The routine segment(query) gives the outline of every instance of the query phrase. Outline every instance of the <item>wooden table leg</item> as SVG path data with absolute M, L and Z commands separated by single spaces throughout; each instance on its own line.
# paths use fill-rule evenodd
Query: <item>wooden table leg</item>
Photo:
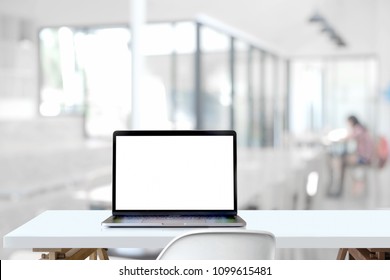
M 384 260 L 386 256 L 386 253 L 390 252 L 390 248 L 342 248 L 338 250 L 337 260 L 345 260 L 346 258 L 347 253 L 348 255 L 348 259 L 351 260 Z
M 97 260 L 97 251 L 94 251 L 89 257 L 90 260 Z
M 340 248 L 338 252 L 337 259 L 338 260 L 345 260 L 346 256 L 348 252 L 348 249 L 346 248 Z
M 97 248 L 37 248 L 32 250 L 35 252 L 48 252 L 42 254 L 41 257 L 42 260 L 84 260 L 88 258 L 88 257 L 92 260 L 98 260 L 98 256 L 100 260 L 109 260 L 107 252 L 107 249 Z
M 375 254 L 370 253 L 368 250 L 369 249 L 359 248 L 349 248 L 349 251 L 350 259 L 355 260 L 370 260 L 374 259 Z
M 63 259 L 64 260 L 84 260 L 90 256 L 94 253 L 96 253 L 97 248 L 84 248 L 80 249 L 72 249 L 66 253 Z
M 386 256 L 386 253 L 390 253 L 390 249 L 388 248 L 368 248 L 368 252 L 369 250 L 370 252 L 375 254 L 376 255 L 376 259 L 379 260 L 385 260 Z
M 107 253 L 107 249 L 103 248 L 99 248 L 98 250 L 97 248 L 97 253 L 99 257 L 100 260 L 109 260 L 108 254 Z
M 64 254 L 71 250 L 70 248 L 35 248 L 34 247 L 33 252 L 48 252 L 46 253 L 42 253 L 41 256 L 41 260 L 55 260 L 63 258 Z

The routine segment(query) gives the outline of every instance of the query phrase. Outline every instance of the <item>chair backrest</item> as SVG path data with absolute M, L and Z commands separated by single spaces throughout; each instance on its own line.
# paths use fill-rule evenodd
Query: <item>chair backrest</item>
M 159 260 L 230 260 L 254 260 L 275 259 L 275 237 L 271 232 L 260 231 L 220 229 L 217 230 L 206 230 L 189 232 L 174 239 L 166 246 L 157 258 Z

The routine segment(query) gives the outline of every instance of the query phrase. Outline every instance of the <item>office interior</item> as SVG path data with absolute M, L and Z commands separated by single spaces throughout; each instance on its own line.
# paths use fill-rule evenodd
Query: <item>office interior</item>
M 234 129 L 238 135 L 238 209 L 270 210 L 386 209 L 390 207 L 390 171 L 389 162 L 380 168 L 374 165 L 348 166 L 342 171 L 343 155 L 354 152 L 357 143 L 339 141 L 347 132 L 347 117 L 354 114 L 365 125 L 374 139 L 381 137 L 390 140 L 390 2 L 386 0 L 207 0 L 81 0 L 56 1 L 44 0 L 1 0 L 0 5 L 0 231 L 1 236 L 48 209 L 111 209 L 111 183 L 112 131 L 121 129 Z M 284 249 L 277 252 L 278 259 L 334 259 L 338 251 L 313 249 Z M 152 258 L 158 253 L 140 249 L 117 249 L 109 253 L 118 258 Z M 0 259 L 37 259 L 37 255 L 25 250 L 13 250 L 0 248 Z

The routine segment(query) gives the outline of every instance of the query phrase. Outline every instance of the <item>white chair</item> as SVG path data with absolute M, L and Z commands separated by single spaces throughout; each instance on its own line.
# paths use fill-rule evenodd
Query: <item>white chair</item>
M 156 260 L 246 260 L 262 260 L 275 258 L 275 238 L 273 234 L 269 232 L 261 231 L 220 229 L 216 230 L 206 230 L 190 232 L 175 238 L 165 247 Z

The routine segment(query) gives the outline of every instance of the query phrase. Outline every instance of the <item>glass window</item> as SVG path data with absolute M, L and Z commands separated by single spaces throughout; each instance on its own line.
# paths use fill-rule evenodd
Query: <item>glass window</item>
M 174 35 L 173 39 L 174 41 L 174 47 L 176 52 L 180 54 L 192 54 L 195 52 L 196 46 L 196 38 L 195 23 L 193 22 L 187 22 L 183 21 L 185 22 L 178 22 L 174 23 L 174 31 L 173 29 Z
M 145 69 L 147 90 L 145 92 L 147 95 L 147 109 L 149 113 L 147 115 L 150 119 L 150 126 L 162 128 L 191 129 L 195 128 L 194 83 L 194 61 L 195 39 L 195 24 L 190 22 L 180 22 L 176 23 L 148 24 L 145 30 Z
M 292 63 L 291 68 L 291 99 L 290 97 L 291 105 L 290 119 L 291 121 L 290 127 L 293 132 L 300 134 L 311 131 L 315 131 L 319 129 L 318 124 L 322 115 L 321 110 L 322 82 L 322 69 L 320 61 L 302 62 L 296 62 Z
M 84 101 L 83 82 L 84 82 L 82 70 L 76 62 L 76 52 L 74 38 L 75 31 L 67 27 L 59 28 L 45 28 L 41 30 L 39 34 L 40 42 L 40 63 L 42 78 L 41 77 L 40 100 L 40 113 L 45 116 L 56 116 L 61 114 L 78 113 L 82 113 Z
M 114 129 L 130 129 L 131 113 L 131 51 L 129 47 L 132 32 L 124 25 L 108 27 L 77 27 L 43 28 L 40 33 L 41 70 L 42 76 L 40 94 L 41 98 L 40 111 L 43 116 L 54 116 L 64 114 L 79 114 L 84 116 L 86 133 L 90 136 L 109 136 Z M 200 108 L 201 129 L 236 129 L 238 133 L 238 144 L 242 146 L 259 146 L 272 145 L 274 141 L 277 91 L 276 82 L 277 78 L 275 58 L 239 39 L 233 39 L 229 36 L 204 25 L 200 25 Z M 141 95 L 143 102 L 142 115 L 147 116 L 149 126 L 163 129 L 194 129 L 196 125 L 196 89 L 195 80 L 196 22 L 184 22 L 152 23 L 145 26 L 143 47 L 146 93 Z M 232 57 L 231 45 L 234 41 L 234 53 Z
M 164 24 L 149 24 L 145 26 L 144 59 L 145 82 L 144 86 L 144 90 L 142 98 L 145 102 L 142 111 L 145 128 L 164 129 L 171 129 L 173 126 L 173 106 L 172 98 L 174 97 L 172 81 L 173 61 L 172 56 L 174 51 L 173 44 L 173 28 L 172 24 L 162 23 Z
M 83 30 L 78 31 L 75 35 L 75 44 L 78 63 L 83 72 L 85 81 L 85 90 L 87 101 L 87 105 L 85 113 L 85 127 L 86 131 L 89 136 L 110 136 L 113 130 L 120 129 L 126 129 L 129 127 L 131 103 L 131 57 L 128 45 L 130 38 L 130 34 L 128 28 L 103 28 Z
M 243 42 L 235 40 L 235 85 L 234 108 L 234 128 L 237 132 L 238 138 L 238 145 L 243 146 L 249 146 L 249 141 L 250 119 L 251 115 L 249 93 L 249 88 L 248 84 L 249 80 L 248 73 L 249 75 L 248 66 L 249 46 Z
M 375 86 L 377 74 L 377 63 L 375 58 L 346 58 L 322 60 L 316 59 L 296 60 L 291 63 L 291 85 L 290 126 L 292 131 L 296 134 L 300 134 L 306 132 L 321 132 L 322 129 L 327 129 L 342 128 L 346 126 L 346 118 L 351 114 L 357 115 L 365 124 L 374 126 L 375 94 L 376 91 Z
M 58 28 L 43 28 L 40 33 L 40 54 L 42 79 L 40 93 L 41 98 L 40 111 L 43 116 L 54 116 L 64 114 L 85 113 L 85 129 L 89 136 L 108 136 L 116 129 L 127 129 L 129 123 L 131 103 L 131 58 L 128 46 L 130 38 L 129 28 L 121 27 L 99 28 L 75 28 L 62 27 Z
M 262 54 L 260 50 L 256 49 L 252 49 L 252 52 L 250 62 L 251 75 L 250 78 L 250 86 L 252 102 L 251 103 L 253 113 L 251 123 L 252 124 L 251 131 L 251 146 L 258 147 L 262 145 L 262 136 L 263 138 L 262 123 L 263 116 L 262 107 L 262 72 Z
M 144 34 L 143 43 L 143 47 L 142 51 L 145 56 L 160 55 L 169 55 L 173 52 L 174 46 L 174 35 L 173 28 L 171 23 L 152 23 L 150 24 L 146 24 L 143 28 Z
M 324 64 L 324 74 L 325 78 L 324 85 L 326 91 L 324 97 L 324 120 L 327 127 L 345 127 L 348 115 L 353 114 L 357 115 L 359 119 L 367 125 L 375 123 L 374 114 L 375 102 L 373 97 L 375 93 L 374 83 L 372 78 L 376 76 L 376 63 L 375 59 L 367 58 L 359 59 L 342 59 L 327 60 Z
M 230 38 L 227 36 L 211 29 L 207 27 L 201 27 L 201 73 L 202 115 L 203 125 L 202 129 L 230 129 L 230 117 L 232 102 L 230 74 L 230 65 L 229 61 L 230 55 Z
M 276 67 L 275 72 L 276 77 L 275 84 L 275 91 L 276 93 L 275 100 L 274 129 L 274 145 L 279 146 L 283 145 L 284 135 L 284 131 L 286 128 L 286 113 L 288 108 L 287 105 L 288 100 L 287 99 L 287 94 L 286 87 L 287 83 L 286 74 L 286 61 L 278 57 L 275 57 L 275 63 Z
M 174 28 L 175 52 L 176 51 L 174 74 L 175 92 L 175 112 L 174 118 L 175 128 L 180 129 L 195 129 L 196 118 L 195 113 L 194 68 L 195 70 L 194 55 L 196 46 L 195 24 L 191 22 L 182 22 L 178 23 L 175 23 Z
M 264 66 L 264 77 L 265 77 L 264 81 L 265 85 L 264 97 L 265 107 L 264 105 L 265 115 L 265 132 L 264 130 L 265 138 L 265 146 L 273 146 L 274 138 L 274 124 L 275 102 L 275 97 L 276 93 L 275 88 L 275 83 L 276 79 L 275 72 L 275 61 L 273 57 L 269 54 L 265 54 L 264 61 L 265 65 Z

